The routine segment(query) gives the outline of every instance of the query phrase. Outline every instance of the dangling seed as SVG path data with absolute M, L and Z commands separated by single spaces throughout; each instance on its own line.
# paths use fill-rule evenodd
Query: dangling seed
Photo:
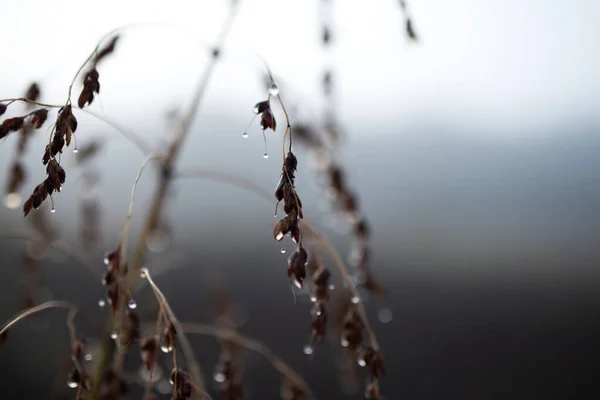
M 273 96 L 277 96 L 279 93 L 279 89 L 278 85 L 274 82 L 270 85 L 269 90 L 269 94 Z

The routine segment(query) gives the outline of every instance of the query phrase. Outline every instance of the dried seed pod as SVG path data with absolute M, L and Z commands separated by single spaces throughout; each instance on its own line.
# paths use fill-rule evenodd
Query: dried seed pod
M 31 114 L 31 123 L 35 129 L 40 129 L 43 125 L 47 119 L 48 115 L 48 110 L 46 109 L 38 109 Z
M 254 112 L 257 114 L 261 114 L 266 111 L 269 110 L 270 110 L 270 102 L 269 100 L 265 100 L 256 104 L 254 107 Z
M 414 29 L 412 22 L 413 21 L 409 18 L 407 18 L 406 21 L 406 32 L 408 36 L 409 39 L 413 41 L 417 41 L 417 36 Z
M 363 331 L 364 327 L 362 321 L 355 308 L 356 307 L 351 307 L 344 318 L 342 325 L 343 329 L 341 343 L 343 347 L 347 347 L 353 350 L 356 350 L 362 342 L 363 338 Z
M 20 162 L 15 161 L 10 169 L 10 173 L 6 190 L 7 195 L 14 194 L 18 193 L 25 179 L 25 172 Z
M 176 331 L 175 327 L 170 321 L 165 328 L 162 335 L 161 340 L 161 348 L 163 352 L 170 352 L 175 347 Z
M 94 64 L 96 64 L 107 56 L 114 52 L 114 50 L 119 39 L 119 35 L 115 35 L 107 44 L 107 45 L 98 50 L 94 58 Z
M 273 113 L 272 112 L 269 108 L 262 113 L 260 122 L 262 130 L 271 129 L 272 131 L 276 131 L 276 120 Z
M 286 234 L 290 232 L 292 223 L 290 219 L 287 215 L 286 217 L 279 220 L 277 224 L 275 225 L 273 233 L 274 238 L 278 241 L 281 241 Z
M 39 86 L 36 82 L 32 82 L 28 88 L 25 94 L 25 98 L 32 101 L 36 101 L 40 98 L 40 94 L 41 92 Z
M 85 339 L 81 337 L 77 336 L 72 344 L 71 356 L 73 360 L 79 360 L 83 355 L 85 351 L 87 343 Z
M 174 394 L 171 400 L 183 400 L 187 399 L 191 397 L 192 390 L 192 386 L 191 379 L 188 373 L 178 369 L 173 369 L 170 375 L 170 381 L 174 388 Z
M 329 295 L 328 291 L 329 287 L 329 282 L 331 275 L 330 271 L 326 268 L 322 267 L 316 271 L 312 276 L 312 280 L 315 286 L 315 294 L 316 298 L 322 300 L 326 301 L 329 299 Z
M 149 372 L 150 371 L 155 362 L 158 351 L 158 339 L 153 335 L 145 337 L 142 341 L 140 345 L 140 354 L 141 358 L 145 365 Z
M 125 317 L 123 323 L 121 326 L 119 337 L 121 347 L 129 347 L 132 343 L 139 338 L 140 328 L 140 320 L 137 314 L 132 310 L 128 309 L 125 313 Z
M 18 130 L 22 128 L 24 121 L 25 117 L 12 117 L 14 118 L 9 118 L 3 121 L 2 126 L 13 132 Z
M 306 250 L 302 247 L 298 246 L 297 250 L 291 254 L 288 260 L 288 268 L 287 272 L 289 277 L 294 277 L 294 283 L 298 288 L 302 288 L 304 279 L 306 275 L 306 265 L 308 257 Z

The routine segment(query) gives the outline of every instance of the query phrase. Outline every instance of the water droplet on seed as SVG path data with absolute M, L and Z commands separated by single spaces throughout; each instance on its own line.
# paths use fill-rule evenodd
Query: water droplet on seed
M 364 358 L 359 358 L 357 361 L 358 365 L 361 367 L 365 367 L 367 363 L 366 362 Z
M 253 108 L 253 112 L 256 114 L 260 113 L 259 112 L 259 108 L 260 107 L 256 106 Z
M 311 295 L 310 298 L 311 302 L 314 302 L 312 303 L 316 302 L 317 298 L 315 295 Z
M 166 354 L 171 352 L 173 348 L 171 347 L 173 346 L 168 346 L 164 344 L 161 344 L 161 351 Z
M 225 376 L 224 374 L 220 372 L 216 372 L 213 377 L 215 381 L 219 383 L 223 383 L 225 380 Z
M 105 257 L 103 260 L 104 264 L 107 265 L 108 265 L 110 261 L 109 261 L 108 257 Z
M 73 380 L 72 378 L 68 378 L 67 381 L 67 385 L 68 387 L 73 389 L 78 387 L 78 383 Z
M 341 346 L 343 347 L 347 347 L 349 346 L 349 342 L 346 337 L 342 337 L 341 340 Z
M 100 299 L 98 302 L 98 304 L 100 307 L 104 307 L 106 305 L 106 301 L 104 299 Z
M 283 254 L 287 253 L 286 252 L 286 249 L 285 248 L 281 248 L 280 252 Z
M 137 304 L 135 300 L 131 299 L 128 303 L 128 307 L 131 309 L 135 309 L 137 306 Z
M 269 89 L 269 91 L 270 95 L 275 96 L 277 96 L 279 93 L 279 89 L 277 84 L 273 82 L 270 86 Z
M 116 340 L 118 336 L 117 332 L 113 331 L 110 336 L 112 338 L 110 339 Z
M 353 296 L 351 300 L 352 303 L 354 304 L 358 304 L 360 302 L 360 298 L 357 296 Z
M 269 157 L 267 153 L 264 153 L 263 157 L 264 159 L 268 159 L 268 157 Z
M 378 318 L 380 322 L 386 324 L 392 321 L 393 316 L 391 310 L 387 308 L 382 308 L 378 313 Z
M 314 351 L 314 348 L 310 345 L 308 344 L 303 347 L 303 353 L 307 355 L 311 355 Z

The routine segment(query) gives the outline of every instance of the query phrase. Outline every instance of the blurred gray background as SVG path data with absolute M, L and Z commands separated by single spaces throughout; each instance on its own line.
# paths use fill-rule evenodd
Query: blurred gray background
M 337 112 L 345 137 L 339 156 L 373 229 L 373 269 L 391 291 L 385 298 L 366 297 L 367 309 L 383 349 L 388 373 L 382 387 L 389 400 L 442 398 L 490 399 L 561 398 L 598 393 L 600 314 L 600 246 L 600 170 L 598 166 L 600 116 L 596 111 L 600 95 L 600 59 L 596 43 L 600 5 L 592 0 L 544 1 L 413 0 L 408 3 L 420 41 L 409 44 L 404 36 L 402 15 L 395 1 L 333 1 L 333 52 L 327 55 L 319 45 L 320 1 L 242 1 L 239 15 L 180 160 L 180 170 L 201 167 L 240 175 L 271 191 L 280 176 L 282 130 L 267 133 L 270 158 L 263 159 L 263 138 L 255 120 L 245 141 L 241 135 L 253 116 L 252 105 L 266 97 L 259 54 L 267 60 L 297 121 L 319 121 L 324 108 L 319 79 L 325 65 L 333 64 Z M 156 21 L 166 25 L 142 25 L 124 30 L 116 53 L 99 68 L 102 93 L 90 108 L 155 146 L 164 143 L 178 113 L 187 103 L 194 84 L 208 58 L 202 43 L 211 43 L 226 14 L 228 2 L 61 2 L 7 2 L 0 17 L 0 98 L 19 97 L 32 80 L 40 82 L 43 102 L 64 103 L 69 82 L 100 37 L 117 26 L 140 21 Z M 336 366 L 337 344 L 323 344 L 311 360 L 301 352 L 310 332 L 309 299 L 302 295 L 294 305 L 286 274 L 286 258 L 294 246 L 271 239 L 274 203 L 227 185 L 207 180 L 176 181 L 165 216 L 171 233 L 166 251 L 149 254 L 149 266 L 159 274 L 156 279 L 182 321 L 213 322 L 214 290 L 224 290 L 235 299 L 244 332 L 262 340 L 299 371 L 321 399 L 362 398 L 339 385 Z M 54 196 L 56 214 L 43 210 L 62 238 L 103 271 L 102 255 L 114 248 L 127 211 L 132 183 L 144 156 L 119 133 L 101 120 L 79 113 L 78 147 L 100 140 L 103 149 L 92 162 L 80 167 L 70 150 L 62 156 L 68 179 L 62 192 Z M 48 311 L 18 325 L 0 350 L 0 390 L 3 399 L 47 398 L 68 391 L 65 381 L 69 344 L 62 311 Z M 41 297 L 77 301 L 102 325 L 107 312 L 96 305 L 104 292 L 99 280 L 84 267 L 51 250 L 42 261 Z M 19 209 L 1 208 L 0 321 L 20 311 L 26 287 L 20 262 L 26 242 L 9 238 L 29 229 Z M 315 222 L 345 256 L 352 245 L 343 223 L 332 217 L 309 151 L 298 148 L 298 186 L 306 216 Z M 277 375 L 255 356 L 247 359 L 245 386 L 249 398 L 278 398 Z M 46 174 L 40 162 L 49 129 L 45 127 L 30 143 L 24 162 L 29 176 L 21 194 L 25 197 Z M 91 251 L 81 245 L 82 202 L 92 199 L 100 206 L 101 241 Z M 157 176 L 150 167 L 139 182 L 132 235 L 135 240 Z M 211 339 L 192 339 L 207 376 L 216 362 L 219 347 Z M 4 188 L 16 144 L 14 136 L 0 144 L 0 184 Z M 141 314 L 153 311 L 154 299 L 146 288 L 137 297 Z M 101 325 L 82 319 L 80 328 L 94 341 Z M 90 187 L 84 178 L 96 171 L 100 180 Z M 23 106 L 13 106 L 7 115 L 18 115 Z

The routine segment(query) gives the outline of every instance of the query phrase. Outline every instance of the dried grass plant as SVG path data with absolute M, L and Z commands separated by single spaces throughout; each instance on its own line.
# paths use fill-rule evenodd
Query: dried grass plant
M 149 376 L 144 385 L 144 399 L 154 399 L 152 372 L 165 353 L 174 366 L 170 376 L 173 400 L 209 398 L 198 358 L 188 339 L 187 335 L 207 335 L 217 339 L 221 348 L 215 378 L 219 384 L 220 399 L 243 399 L 243 362 L 239 354 L 244 349 L 261 354 L 281 376 L 281 397 L 286 400 L 313 399 L 314 395 L 308 384 L 288 365 L 263 344 L 242 334 L 234 324 L 218 323 L 211 325 L 180 321 L 145 264 L 149 240 L 160 228 L 169 189 L 176 179 L 209 179 L 234 186 L 276 203 L 273 236 L 278 242 L 289 236 L 297 247 L 288 258 L 287 271 L 293 290 L 307 291 L 314 303 L 310 312 L 311 338 L 305 352 L 310 355 L 327 336 L 327 327 L 333 325 L 344 357 L 367 370 L 366 398 L 380 399 L 382 395 L 381 381 L 385 373 L 383 355 L 361 299 L 360 288 L 380 295 L 386 290 L 376 279 L 369 264 L 370 227 L 359 206 L 358 196 L 350 187 L 342 166 L 336 159 L 341 137 L 335 110 L 335 72 L 330 62 L 323 72 L 322 83 L 327 106 L 324 112 L 324 126 L 292 120 L 281 91 L 266 63 L 266 99 L 258 101 L 254 107 L 261 129 L 279 132 L 282 142 L 282 165 L 280 171 L 272 171 L 276 189 L 274 194 L 243 177 L 205 168 L 178 166 L 178 159 L 204 97 L 207 86 L 220 59 L 220 54 L 240 6 L 235 0 L 211 51 L 211 57 L 196 84 L 188 109 L 183 111 L 163 152 L 154 150 L 144 140 L 88 108 L 101 92 L 102 74 L 102 65 L 118 54 L 119 37 L 135 25 L 116 29 L 103 37 L 74 75 L 63 103 L 40 102 L 41 88 L 34 82 L 23 97 L 0 100 L 0 115 L 11 110 L 13 103 L 24 103 L 28 113 L 3 119 L 0 125 L 0 138 L 19 135 L 15 158 L 8 172 L 5 203 L 12 208 L 19 204 L 23 186 L 27 180 L 22 158 L 29 138 L 51 122 L 50 133 L 45 149 L 30 149 L 40 154 L 47 177 L 35 186 L 22 206 L 24 216 L 35 221 L 35 234 L 3 233 L 2 237 L 26 240 L 41 253 L 50 247 L 64 253 L 89 269 L 95 279 L 101 279 L 111 311 L 105 326 L 99 358 L 91 371 L 85 363 L 87 341 L 77 330 L 75 316 L 87 314 L 76 305 L 65 301 L 39 301 L 34 294 L 40 283 L 38 261 L 26 254 L 22 259 L 28 290 L 23 310 L 3 324 L 0 330 L 0 342 L 6 345 L 12 327 L 29 316 L 58 307 L 68 311 L 66 322 L 71 342 L 71 362 L 67 385 L 75 389 L 75 399 L 124 399 L 131 382 L 125 363 L 128 354 L 136 351 Z M 86 127 L 78 125 L 78 113 L 88 113 L 111 125 L 135 145 L 147 157 L 134 180 L 128 212 L 121 231 L 114 239 L 114 247 L 105 257 L 106 271 L 99 277 L 94 265 L 81 250 L 58 239 L 37 209 L 49 200 L 54 213 L 53 199 L 70 180 L 60 157 L 68 147 L 79 153 L 78 164 L 83 165 L 99 150 L 96 142 L 78 150 L 75 136 Z M 298 163 L 304 162 L 295 153 L 295 141 L 306 145 L 322 162 L 320 172 L 326 176 L 327 187 L 342 214 L 351 225 L 355 243 L 354 257 L 356 270 L 352 273 L 336 249 L 305 215 L 300 194 L 295 184 Z M 133 246 L 129 242 L 137 184 L 148 164 L 156 165 L 160 172 L 144 222 Z M 99 205 L 89 200 L 82 207 L 83 219 L 82 236 L 87 247 L 98 241 Z M 136 312 L 135 294 L 143 287 L 142 281 L 152 289 L 158 310 L 155 320 L 148 323 Z M 322 0 L 322 46 L 327 52 L 335 36 L 331 22 L 330 1 Z M 336 276 L 342 280 L 341 301 L 331 302 L 330 288 Z M 414 40 L 416 36 L 404 1 L 400 1 L 408 37 Z M 281 110 L 285 121 L 277 121 L 274 107 Z M 338 316 L 331 322 L 329 314 Z M 283 214 L 278 213 L 281 202 Z

